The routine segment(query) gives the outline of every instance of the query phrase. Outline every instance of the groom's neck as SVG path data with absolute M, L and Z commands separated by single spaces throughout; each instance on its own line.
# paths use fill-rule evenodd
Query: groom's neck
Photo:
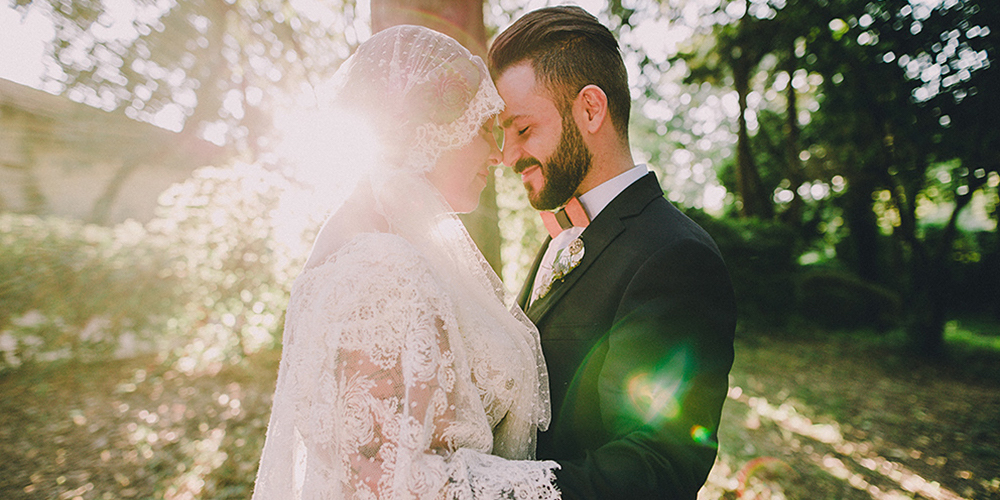
M 614 150 L 596 151 L 592 151 L 592 160 L 589 172 L 584 178 L 577 189 L 575 194 L 579 196 L 613 178 L 629 170 L 635 166 L 634 162 L 630 153 L 621 151 L 616 148 Z

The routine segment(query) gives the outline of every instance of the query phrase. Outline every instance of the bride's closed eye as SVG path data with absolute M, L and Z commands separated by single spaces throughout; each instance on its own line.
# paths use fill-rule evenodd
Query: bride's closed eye
M 499 151 L 503 150 L 505 138 L 505 133 L 503 127 L 499 124 L 499 120 L 496 119 L 492 120 L 487 120 L 481 127 L 479 132 L 481 136 L 489 142 L 492 141 Z

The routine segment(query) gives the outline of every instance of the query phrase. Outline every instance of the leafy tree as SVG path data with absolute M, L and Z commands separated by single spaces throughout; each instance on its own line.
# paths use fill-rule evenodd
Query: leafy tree
M 978 192 L 996 185 L 997 123 L 983 111 L 996 108 L 996 35 L 990 25 L 1000 18 L 994 3 L 971 0 L 949 0 L 934 4 L 901 0 L 733 1 L 710 5 L 693 43 L 673 59 L 687 64 L 686 81 L 734 89 L 739 103 L 733 186 L 743 200 L 742 215 L 771 216 L 758 206 L 775 202 L 783 219 L 797 225 L 806 237 L 814 229 L 831 227 L 838 211 L 806 210 L 805 199 L 811 187 L 833 185 L 841 193 L 833 198 L 844 218 L 840 256 L 864 279 L 900 289 L 907 307 L 907 326 L 913 345 L 927 354 L 940 352 L 950 286 L 947 267 L 958 230 L 958 216 Z M 942 231 L 928 231 L 918 209 L 928 204 L 927 189 L 947 193 L 937 200 L 954 204 Z M 755 134 L 750 136 L 747 124 L 748 94 L 765 97 L 756 110 Z M 690 2 L 663 2 L 672 20 L 682 19 Z M 807 119 L 802 120 L 801 98 L 809 102 Z M 777 92 L 779 79 L 785 95 L 783 110 Z M 775 189 L 774 201 L 761 195 Z M 950 180 L 943 184 L 932 172 Z
M 838 151 L 851 194 L 846 210 L 859 256 L 861 276 L 878 279 L 877 247 L 871 208 L 872 193 L 886 192 L 892 223 L 888 228 L 895 244 L 892 275 L 904 277 L 895 283 L 903 289 L 908 307 L 907 328 L 914 346 L 926 354 L 938 354 L 943 346 L 943 329 L 948 308 L 948 264 L 956 234 L 958 215 L 997 168 L 995 118 L 983 120 L 983 111 L 997 104 L 996 70 L 990 64 L 996 57 L 996 46 L 988 23 L 998 19 L 994 3 L 967 1 L 944 2 L 933 8 L 900 0 L 884 2 L 844 2 L 830 7 L 830 32 L 817 34 L 810 42 L 817 55 L 811 68 L 824 76 L 822 126 L 828 149 Z M 932 166 L 956 159 L 950 176 L 962 182 L 952 183 L 954 207 L 943 232 L 936 238 L 921 227 L 917 210 L 925 189 L 936 181 L 928 175 Z M 951 114 L 962 118 L 958 124 Z
M 273 0 L 259 2 L 192 0 L 169 2 L 142 1 L 112 5 L 100 0 L 12 0 L 18 10 L 41 9 L 52 19 L 56 34 L 48 49 L 57 66 L 48 68 L 45 77 L 50 88 L 77 100 L 109 110 L 123 108 L 129 117 L 172 127 L 184 134 L 203 137 L 227 145 L 253 162 L 269 145 L 271 110 L 283 105 L 289 93 L 300 91 L 303 83 L 315 83 L 332 74 L 361 38 L 367 35 L 365 24 L 359 22 L 354 1 L 309 4 L 308 11 L 301 3 Z
M 285 0 L 245 1 L 180 0 L 169 4 L 149 0 L 136 2 L 126 9 L 113 9 L 104 0 L 11 0 L 19 11 L 42 8 L 54 22 L 55 36 L 49 49 L 56 66 L 49 68 L 46 78 L 51 89 L 105 110 L 124 108 L 126 116 L 171 127 L 185 135 L 205 138 L 227 146 L 245 161 L 257 161 L 272 153 L 278 137 L 273 126 L 274 110 L 293 106 L 295 96 L 325 81 L 370 33 L 365 11 L 353 0 L 304 3 Z M 482 0 L 464 0 L 460 2 L 375 0 L 371 5 L 371 20 L 375 30 L 401 23 L 422 24 L 454 36 L 476 53 L 485 54 L 486 40 Z M 495 185 L 491 182 L 478 211 L 465 218 L 471 233 L 496 269 L 500 266 Z

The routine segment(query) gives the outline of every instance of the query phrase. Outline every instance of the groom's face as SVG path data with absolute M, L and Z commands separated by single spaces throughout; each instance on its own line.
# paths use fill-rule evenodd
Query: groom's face
M 503 154 L 503 163 L 521 176 L 532 207 L 541 210 L 552 210 L 564 204 L 574 194 L 590 168 L 591 156 L 570 111 L 564 118 L 547 88 L 536 80 L 534 69 L 526 62 L 511 67 L 504 72 L 496 82 L 497 89 L 507 105 L 501 115 L 501 121 L 505 134 Z

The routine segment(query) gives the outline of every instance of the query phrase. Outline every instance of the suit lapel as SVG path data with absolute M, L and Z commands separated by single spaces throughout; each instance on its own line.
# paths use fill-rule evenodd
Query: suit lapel
M 579 238 L 584 241 L 584 257 L 576 268 L 569 272 L 561 282 L 554 283 L 548 293 L 531 304 L 527 311 L 528 317 L 537 324 L 551 308 L 573 285 L 598 257 L 613 239 L 625 229 L 618 217 L 608 217 L 599 223 L 595 218 Z
M 545 315 L 576 282 L 599 257 L 610 243 L 625 229 L 622 219 L 639 214 L 652 199 L 664 196 L 655 174 L 649 173 L 632 184 L 619 194 L 590 224 L 580 236 L 584 243 L 584 257 L 578 266 L 567 274 L 564 280 L 553 285 L 549 293 L 531 304 L 525 313 L 537 325 Z M 548 242 L 546 242 L 536 259 L 528 282 L 525 286 L 529 293 L 540 261 Z M 524 302 L 518 301 L 523 305 L 526 301 L 526 296 Z M 523 288 L 521 295 L 526 294 Z

